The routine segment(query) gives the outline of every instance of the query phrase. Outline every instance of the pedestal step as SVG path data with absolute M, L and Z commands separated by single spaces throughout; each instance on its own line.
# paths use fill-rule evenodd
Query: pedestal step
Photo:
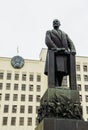
M 47 118 L 43 119 L 43 121 L 34 129 L 37 130 L 88 130 L 88 122 L 87 122 L 80 120 L 65 119 L 59 119 L 51 118 L 53 119 L 49 118 Z

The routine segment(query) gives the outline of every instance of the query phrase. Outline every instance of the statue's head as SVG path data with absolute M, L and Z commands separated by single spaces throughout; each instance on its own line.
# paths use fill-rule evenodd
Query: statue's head
M 61 25 L 59 20 L 58 19 L 54 19 L 56 20 L 53 20 L 53 27 L 55 28 L 59 28 L 60 24 Z

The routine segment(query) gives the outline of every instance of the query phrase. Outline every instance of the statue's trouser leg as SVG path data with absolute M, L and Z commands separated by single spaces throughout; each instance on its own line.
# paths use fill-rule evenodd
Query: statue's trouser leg
M 64 75 L 59 72 L 56 73 L 55 84 L 57 86 L 61 86 L 62 84 L 63 76 Z

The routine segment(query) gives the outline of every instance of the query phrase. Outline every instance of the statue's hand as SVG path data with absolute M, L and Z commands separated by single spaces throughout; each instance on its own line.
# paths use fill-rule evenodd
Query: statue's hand
M 75 51 L 71 51 L 72 56 L 73 55 L 76 55 L 76 52 Z
M 70 52 L 66 50 L 65 51 L 64 53 L 66 54 L 69 54 Z

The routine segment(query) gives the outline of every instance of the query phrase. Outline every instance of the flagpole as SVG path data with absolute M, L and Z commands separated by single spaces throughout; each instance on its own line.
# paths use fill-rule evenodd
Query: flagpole
M 17 56 L 19 53 L 19 46 L 17 46 Z

